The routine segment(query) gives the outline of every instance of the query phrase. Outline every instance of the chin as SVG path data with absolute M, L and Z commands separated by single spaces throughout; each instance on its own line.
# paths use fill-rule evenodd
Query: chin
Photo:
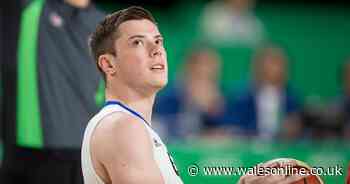
M 152 84 L 152 85 L 155 89 L 159 90 L 165 87 L 166 86 L 168 81 L 166 80 L 161 80 L 157 81 L 154 81 Z

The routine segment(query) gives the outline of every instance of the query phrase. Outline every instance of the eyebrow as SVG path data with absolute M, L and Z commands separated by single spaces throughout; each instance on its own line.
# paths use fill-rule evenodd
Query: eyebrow
M 153 38 L 159 38 L 163 39 L 162 35 L 157 35 Z
M 130 37 L 127 39 L 130 40 L 137 38 L 144 38 L 147 36 L 141 35 L 134 35 Z M 153 37 L 155 38 L 163 38 L 162 35 L 157 35 L 155 36 Z

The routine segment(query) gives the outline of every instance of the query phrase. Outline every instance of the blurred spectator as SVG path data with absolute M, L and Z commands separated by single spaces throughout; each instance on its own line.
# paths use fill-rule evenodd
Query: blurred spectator
M 313 109 L 313 111 L 309 110 L 307 116 L 308 117 L 314 117 L 314 123 L 308 123 L 308 126 L 310 129 L 311 136 L 314 138 L 343 138 L 350 139 L 350 61 L 349 61 L 342 65 L 339 73 L 339 77 L 342 87 L 342 95 L 336 99 L 333 103 L 327 106 L 317 108 L 314 106 L 308 109 Z M 310 113 L 310 111 L 313 112 L 315 113 Z
M 298 116 L 298 112 L 300 109 L 300 103 L 295 95 L 287 84 L 287 58 L 281 48 L 271 46 L 265 47 L 258 51 L 253 62 L 253 80 L 248 88 L 241 93 L 230 98 L 229 111 L 233 118 L 231 121 L 237 125 L 239 133 L 243 133 L 244 135 L 255 136 L 264 139 L 269 140 L 277 137 L 281 137 L 289 139 L 294 138 L 300 135 L 302 127 Z
M 184 65 L 184 69 L 175 85 L 168 88 L 163 92 L 157 101 L 155 113 L 156 118 L 164 128 L 167 135 L 170 139 L 169 141 L 182 139 L 186 139 L 201 136 L 218 137 L 222 133 L 218 128 L 219 125 L 222 118 L 224 104 L 222 95 L 218 85 L 220 72 L 220 59 L 217 53 L 209 48 L 199 47 L 192 50 Z
M 342 81 L 341 79 L 343 86 L 343 95 L 342 99 L 338 102 L 339 106 L 338 106 L 341 111 L 342 112 L 343 112 L 344 119 L 343 123 L 342 132 L 341 132 L 346 139 L 350 139 L 350 59 L 348 59 L 348 60 L 344 65 L 342 71 Z
M 6 16 L 4 21 L 7 27 L 6 34 L 10 39 L 6 39 L 6 58 L 1 64 L 1 71 L 4 89 L 3 115 L 0 120 L 4 135 L 4 158 L 0 173 L 0 183 L 44 184 L 74 184 L 83 183 L 80 162 L 80 148 L 84 130 L 87 122 L 99 108 L 95 101 L 95 97 L 101 78 L 89 53 L 87 42 L 89 34 L 94 30 L 97 24 L 105 15 L 99 11 L 87 0 L 51 0 L 43 1 L 37 0 L 33 1 L 21 0 L 16 3 L 24 6 L 11 6 L 14 10 L 19 11 L 17 16 Z M 18 23 L 18 27 L 11 26 Z M 9 10 L 7 13 L 12 14 Z
M 346 120 L 346 115 L 345 110 L 343 106 L 343 102 L 336 101 L 335 103 L 329 105 L 314 103 L 307 104 L 304 109 L 302 115 L 302 121 L 304 124 L 305 129 L 307 133 L 308 138 L 319 140 L 330 139 L 338 139 L 342 138 L 343 134 L 344 127 Z
M 264 27 L 260 20 L 256 17 L 252 11 L 256 0 L 218 0 L 211 3 L 210 2 L 204 10 L 203 16 L 201 23 L 201 27 L 204 37 L 208 39 L 212 43 L 227 45 L 239 45 L 251 47 L 254 47 L 260 43 L 264 38 Z

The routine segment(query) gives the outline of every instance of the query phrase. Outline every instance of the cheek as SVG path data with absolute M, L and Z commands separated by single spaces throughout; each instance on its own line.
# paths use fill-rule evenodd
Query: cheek
M 165 49 L 163 48 L 162 52 L 164 53 L 162 54 L 165 60 L 167 60 L 167 53 Z
M 168 67 L 167 54 L 165 50 L 164 50 L 162 55 L 162 59 L 163 59 L 167 69 Z
M 146 52 L 141 49 L 133 49 L 135 50 L 130 49 L 130 51 L 124 53 L 120 58 L 121 62 L 122 62 L 126 65 L 132 69 L 136 70 L 141 67 L 146 65 L 146 61 L 145 63 L 147 57 Z
M 131 82 L 139 81 L 140 79 L 145 78 L 146 74 L 146 70 L 144 70 L 148 67 L 144 64 L 146 63 L 142 57 L 130 56 L 131 57 L 126 57 L 125 60 L 122 61 L 123 63 L 121 67 L 121 72 L 123 76 L 124 79 Z
M 147 57 L 147 53 L 145 49 L 128 48 L 127 49 L 125 53 L 124 51 L 124 58 L 126 61 L 135 62 L 139 62 L 143 58 Z

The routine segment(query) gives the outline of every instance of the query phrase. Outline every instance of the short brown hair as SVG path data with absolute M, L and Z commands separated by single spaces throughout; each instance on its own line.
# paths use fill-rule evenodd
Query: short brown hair
M 115 12 L 106 16 L 102 22 L 97 25 L 95 32 L 91 34 L 89 41 L 90 52 L 91 52 L 93 56 L 99 70 L 104 75 L 103 71 L 100 68 L 98 64 L 98 59 L 100 55 L 107 53 L 116 54 L 114 51 L 114 42 L 118 36 L 117 34 L 119 26 L 124 22 L 131 20 L 139 20 L 146 19 L 156 24 L 155 20 L 151 13 L 145 9 L 141 7 L 135 6 L 131 6 L 131 7 Z

